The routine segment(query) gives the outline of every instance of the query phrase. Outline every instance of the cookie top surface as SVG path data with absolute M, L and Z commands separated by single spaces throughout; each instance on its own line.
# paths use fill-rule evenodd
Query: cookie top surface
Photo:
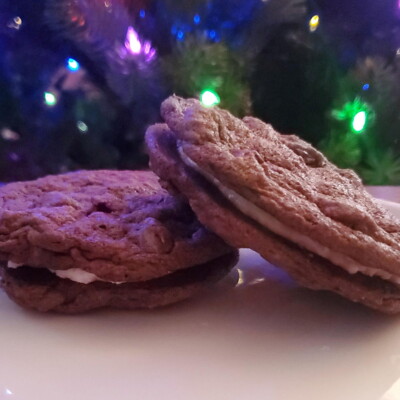
M 161 188 L 155 175 L 148 171 L 104 171 L 82 171 L 41 178 L 35 181 L 13 183 L 0 188 L 0 259 L 18 264 L 55 269 L 79 268 L 94 274 L 102 279 L 115 282 L 148 280 L 187 267 L 201 264 L 232 250 L 220 239 L 208 231 L 200 224 L 187 204 L 180 198 L 171 195 Z
M 269 125 L 253 117 L 237 119 L 228 112 L 217 107 L 205 108 L 197 100 L 169 97 L 162 105 L 161 109 L 164 120 L 175 136 L 180 155 L 205 176 L 243 198 L 277 220 L 287 228 L 329 250 L 333 249 L 365 266 L 383 270 L 400 278 L 400 223 L 378 204 L 365 190 L 360 179 L 354 172 L 337 168 L 308 143 L 293 135 L 281 135 Z M 229 243 L 229 231 L 224 237 Z

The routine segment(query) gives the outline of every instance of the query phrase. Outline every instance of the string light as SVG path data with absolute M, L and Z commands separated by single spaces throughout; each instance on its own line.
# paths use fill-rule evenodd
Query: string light
M 22 19 L 18 16 L 16 16 L 9 22 L 7 26 L 10 28 L 17 30 L 19 30 L 21 27 L 22 23 Z
M 9 158 L 13 161 L 16 162 L 20 161 L 20 157 L 17 153 L 13 152 L 9 154 Z
M 215 30 L 211 30 L 210 29 L 209 34 L 210 39 L 215 39 L 216 37 L 216 32 Z
M 70 71 L 75 72 L 79 70 L 80 69 L 80 65 L 79 62 L 72 58 L 68 58 L 67 61 L 67 67 Z
M 44 95 L 44 99 L 45 103 L 48 107 L 52 107 L 56 105 L 57 103 L 57 98 L 54 93 L 49 92 L 45 92 Z
M 375 114 L 373 110 L 367 103 L 363 102 L 360 98 L 356 98 L 353 102 L 346 102 L 341 110 L 332 110 L 332 116 L 338 120 L 349 121 L 349 127 L 352 132 L 358 134 L 364 132 L 370 123 L 374 120 Z
M 365 129 L 367 121 L 367 115 L 366 111 L 360 111 L 353 117 L 352 124 L 352 130 L 357 133 L 360 133 Z
M 200 94 L 200 100 L 203 105 L 207 107 L 211 107 L 219 104 L 220 102 L 220 98 L 218 94 L 215 91 L 207 89 Z
M 4 140 L 11 141 L 17 141 L 20 139 L 20 135 L 16 132 L 8 128 L 3 128 L 1 131 L 1 136 Z
M 77 127 L 80 132 L 83 133 L 87 133 L 88 131 L 88 127 L 86 123 L 82 121 L 78 121 L 77 123 Z
M 127 31 L 125 43 L 125 47 L 129 52 L 129 53 L 133 55 L 137 55 L 141 54 L 144 55 L 146 61 L 149 62 L 156 57 L 156 50 L 152 48 L 150 41 L 141 41 L 138 34 L 135 29 L 131 26 L 129 26 Z
M 367 83 L 363 85 L 362 89 L 365 91 L 367 91 L 370 87 L 371 86 Z
M 197 25 L 199 24 L 201 20 L 200 15 L 196 14 L 193 19 L 194 23 Z
M 317 29 L 319 25 L 320 21 L 320 17 L 317 15 L 315 15 L 310 19 L 309 24 L 309 28 L 311 32 L 315 32 Z
M 177 36 L 178 40 L 182 41 L 184 38 L 184 33 L 181 29 L 179 32 L 178 30 Z
M 131 25 L 128 29 L 126 37 L 125 46 L 132 54 L 140 54 L 142 46 L 137 33 Z

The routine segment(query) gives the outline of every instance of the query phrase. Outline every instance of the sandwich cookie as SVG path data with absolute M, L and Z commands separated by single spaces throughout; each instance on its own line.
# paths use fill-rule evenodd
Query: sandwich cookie
M 2 285 L 7 294 L 21 306 L 38 310 L 76 313 L 107 306 L 121 308 L 152 308 L 173 303 L 189 297 L 208 284 L 225 276 L 237 261 L 237 253 L 222 240 L 202 226 L 182 197 L 171 195 L 160 186 L 157 177 L 150 171 L 81 171 L 55 176 L 50 176 L 33 181 L 12 183 L 0 188 L 0 252 Z
M 299 283 L 311 289 L 333 291 L 351 300 L 388 313 L 400 312 L 400 223 L 376 202 L 366 191 L 357 175 L 353 171 L 339 169 L 309 144 L 294 135 L 281 135 L 270 126 L 255 118 L 247 117 L 242 120 L 219 108 L 206 108 L 194 99 L 184 99 L 173 96 L 163 102 L 161 111 L 166 124 L 154 125 L 147 130 L 146 139 L 152 168 L 171 189 L 184 194 L 200 221 L 232 246 L 239 248 L 252 248 L 272 263 L 285 269 Z

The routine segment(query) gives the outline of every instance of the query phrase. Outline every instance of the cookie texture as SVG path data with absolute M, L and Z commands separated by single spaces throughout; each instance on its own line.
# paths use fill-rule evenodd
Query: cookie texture
M 162 104 L 162 115 L 167 123 L 150 127 L 146 135 L 146 139 L 153 170 L 164 180 L 169 188 L 185 195 L 202 223 L 226 240 L 231 246 L 251 248 L 273 263 L 284 268 L 301 284 L 312 289 L 331 290 L 352 300 L 389 313 L 400 312 L 398 281 L 400 274 L 400 223 L 374 201 L 364 189 L 360 179 L 351 171 L 338 169 L 309 144 L 292 135 L 280 135 L 268 125 L 254 118 L 249 117 L 239 120 L 220 108 L 204 108 L 198 101 L 171 97 Z M 258 221 L 239 210 L 215 184 L 215 179 L 231 191 L 272 216 L 284 226 L 311 240 L 327 251 L 339 252 L 348 259 L 368 268 L 385 277 L 363 275 L 358 271 L 348 272 L 343 265 L 337 265 L 293 241 L 273 232 Z M 188 158 L 196 167 L 183 161 L 183 156 Z
M 36 310 L 41 312 L 80 313 L 99 308 L 108 307 L 127 309 L 163 307 L 187 299 L 227 274 L 237 261 L 237 253 L 232 252 L 204 264 L 184 269 L 160 278 L 142 282 L 131 282 L 117 285 L 105 282 L 95 282 L 88 284 L 82 284 L 66 279 L 61 279 L 46 269 L 41 268 L 23 267 L 15 269 L 0 267 L 0 275 L 2 279 L 2 285 L 9 297 L 22 307 Z
M 0 260 L 13 263 L 59 270 L 78 268 L 94 274 L 102 280 L 116 282 L 135 282 L 153 279 L 190 266 L 202 264 L 232 251 L 223 241 L 203 227 L 183 199 L 169 194 L 160 187 L 157 177 L 151 171 L 81 171 L 62 175 L 50 176 L 33 181 L 13 183 L 0 188 Z
M 67 313 L 78 313 L 103 307 L 126 308 L 152 308 L 168 305 L 190 297 L 211 283 L 226 275 L 237 262 L 238 252 L 230 247 L 221 239 L 201 225 L 183 197 L 170 194 L 160 186 L 157 176 L 149 171 L 104 171 L 83 171 L 47 177 L 34 181 L 9 184 L 0 189 L 0 283 L 10 298 L 23 307 L 43 312 L 48 311 Z
M 256 205 L 272 214 L 288 227 L 296 230 L 319 243 L 328 247 L 333 243 L 344 254 L 358 260 L 364 265 L 386 270 L 400 277 L 400 224 L 378 205 L 364 189 L 361 181 L 355 173 L 349 170 L 341 170 L 332 164 L 320 153 L 297 137 L 282 135 L 273 130 L 271 126 L 251 117 L 239 120 L 226 111 L 216 108 L 205 108 L 195 100 L 186 101 L 175 96 L 165 101 L 162 106 L 162 114 L 168 125 L 177 136 L 180 146 L 184 153 L 206 172 L 215 177 L 227 187 L 240 194 Z

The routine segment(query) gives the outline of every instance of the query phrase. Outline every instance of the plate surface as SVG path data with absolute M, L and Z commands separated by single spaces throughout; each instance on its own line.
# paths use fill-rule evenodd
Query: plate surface
M 318 293 L 300 288 L 283 272 L 275 268 L 249 250 L 242 250 L 238 271 L 199 297 L 176 306 L 157 311 L 146 312 L 102 311 L 79 316 L 45 315 L 24 311 L 10 301 L 4 293 L 0 293 L 0 400 L 108 400 L 112 399 L 173 400 L 393 400 L 400 399 L 400 334 L 400 318 L 382 315 L 328 293 Z M 400 217 L 400 207 L 392 203 L 385 203 L 392 212 Z

